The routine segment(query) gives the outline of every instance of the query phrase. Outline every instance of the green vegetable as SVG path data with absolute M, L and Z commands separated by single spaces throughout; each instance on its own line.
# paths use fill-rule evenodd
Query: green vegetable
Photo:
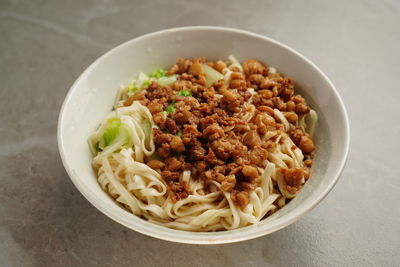
M 151 78 L 150 78 L 145 74 L 141 72 L 138 75 L 137 79 L 128 85 L 128 92 L 132 93 L 136 93 L 136 92 L 149 86 L 152 82 Z
M 179 130 L 177 134 L 177 136 L 182 137 L 182 133 L 183 135 L 182 130 Z
M 100 140 L 98 139 L 92 143 L 92 149 L 94 153 L 106 150 L 107 147 L 112 147 L 112 151 L 116 151 L 122 148 L 128 148 L 133 146 L 133 133 L 131 128 L 127 125 L 121 122 L 121 120 L 117 117 L 112 117 L 103 122 L 105 125 L 101 127 L 102 131 L 100 136 Z
M 210 87 L 211 86 L 217 81 L 224 78 L 224 77 L 222 74 L 211 67 L 205 64 L 201 64 L 204 72 L 206 81 L 205 83 L 206 87 Z
M 162 77 L 165 77 L 167 73 L 167 70 L 163 69 L 157 69 L 151 76 L 154 78 L 158 79 Z
M 151 86 L 152 81 L 151 80 L 147 80 L 142 83 L 142 88 L 145 88 L 149 86 L 150 84 Z
M 141 89 L 137 88 L 135 84 L 133 83 L 132 83 L 128 85 L 128 91 L 133 93 L 134 92 L 138 91 L 139 90 Z
M 162 86 L 165 86 L 176 82 L 177 80 L 177 75 L 171 75 L 173 76 L 168 76 L 162 77 L 158 79 L 157 78 L 157 83 Z
M 175 106 L 175 105 L 176 104 L 172 103 L 168 105 L 165 110 L 167 113 L 168 114 L 172 112 L 175 112 L 176 111 Z
M 189 97 L 187 96 L 192 96 L 191 92 L 190 92 L 186 90 L 182 90 L 178 92 L 178 95 L 180 96 Z
M 118 135 L 120 131 L 121 122 L 118 120 L 113 120 L 108 126 L 105 130 L 103 136 L 104 146 L 107 146 L 111 144 L 115 139 Z
M 135 83 L 132 83 L 128 85 L 128 92 L 132 93 L 134 93 L 130 95 L 132 95 L 150 85 L 151 83 L 151 81 L 146 81 L 144 82 L 143 82 L 141 87 L 137 87 Z

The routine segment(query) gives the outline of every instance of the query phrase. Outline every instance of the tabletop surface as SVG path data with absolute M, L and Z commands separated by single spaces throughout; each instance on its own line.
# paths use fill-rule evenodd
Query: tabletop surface
M 400 75 L 400 2 L 395 0 L 371 1 L 240 1 L 136 1 L 120 0 L 62 1 L 40 0 L 30 1 L 0 0 L 0 192 L 0 266 L 288 266 L 399 266 L 400 262 L 400 145 L 399 136 L 400 130 L 399 107 L 400 91 L 398 79 Z M 57 117 L 67 91 L 79 74 L 95 59 L 116 45 L 140 35 L 157 30 L 186 25 L 208 25 L 227 26 L 256 32 L 280 41 L 302 53 L 320 67 L 331 79 L 338 89 L 348 110 L 351 129 L 351 145 L 347 165 L 337 185 L 323 202 L 297 222 L 273 234 L 241 243 L 207 246 L 177 244 L 144 236 L 115 223 L 92 206 L 75 188 L 65 172 L 58 153 L 56 138 Z

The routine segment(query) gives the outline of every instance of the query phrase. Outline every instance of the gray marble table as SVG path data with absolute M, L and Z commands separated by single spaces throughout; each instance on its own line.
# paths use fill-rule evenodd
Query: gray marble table
M 399 110 L 400 88 L 400 2 L 395 0 L 371 1 L 199 1 L 136 1 L 120 0 L 64 1 L 38 0 L 32 1 L 0 0 L 0 261 L 0 266 L 288 266 L 400 266 L 400 115 Z M 234 27 L 260 33 L 285 43 L 304 54 L 324 70 L 337 87 L 348 109 L 351 126 L 351 147 L 347 166 L 338 184 L 327 198 L 311 212 L 297 222 L 284 229 L 264 237 L 242 243 L 208 246 L 184 245 L 157 240 L 137 233 L 115 223 L 91 206 L 70 182 L 59 157 L 56 140 L 56 127 L 58 112 L 68 89 L 76 78 L 92 61 L 111 48 L 131 38 L 157 30 L 185 25 L 214 25 Z

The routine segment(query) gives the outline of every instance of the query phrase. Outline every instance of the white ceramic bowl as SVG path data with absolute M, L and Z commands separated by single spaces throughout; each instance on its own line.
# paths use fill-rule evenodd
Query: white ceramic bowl
M 204 244 L 228 243 L 246 240 L 262 236 L 280 229 L 292 223 L 314 207 L 326 196 L 336 183 L 344 167 L 349 147 L 349 124 L 344 105 L 333 85 L 320 69 L 299 53 L 284 45 L 261 35 L 234 29 L 215 27 L 184 27 L 151 33 L 131 40 L 113 49 L 102 56 L 86 69 L 69 90 L 60 113 L 58 125 L 58 144 L 63 163 L 72 181 L 81 193 L 99 210 L 120 224 L 144 234 L 161 239 L 183 243 Z M 91 166 L 92 157 L 86 140 L 90 133 L 96 129 L 105 115 L 110 112 L 120 84 L 127 84 L 139 71 L 150 72 L 157 68 L 166 67 L 174 63 L 178 57 L 194 58 L 202 56 L 212 59 L 224 59 L 232 54 L 240 60 L 255 58 L 269 65 L 277 68 L 279 72 L 294 78 L 298 91 L 304 95 L 310 104 L 320 114 L 315 139 L 317 150 L 312 176 L 298 195 L 286 206 L 268 218 L 255 225 L 235 230 L 207 233 L 190 232 L 170 229 L 150 223 L 120 208 L 99 186 Z

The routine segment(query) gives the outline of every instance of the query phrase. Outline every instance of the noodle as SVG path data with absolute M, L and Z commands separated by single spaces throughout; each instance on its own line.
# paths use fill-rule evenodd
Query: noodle
M 300 129 L 312 136 L 316 128 L 317 115 L 314 109 L 303 115 L 294 123 L 289 122 L 282 111 L 277 108 L 273 109 L 273 116 L 275 120 L 283 125 L 283 131 L 277 130 L 268 130 L 261 138 L 261 142 L 271 142 L 276 145 L 269 150 L 268 157 L 256 168 L 259 175 L 258 187 L 248 193 L 248 203 L 242 207 L 238 206 L 232 198 L 231 193 L 223 189 L 222 184 L 216 180 L 211 180 L 208 185 L 196 178 L 198 174 L 195 169 L 183 170 L 179 178 L 179 183 L 186 185 L 189 195 L 175 201 L 171 197 L 169 186 L 160 173 L 149 166 L 145 163 L 156 155 L 156 147 L 152 130 L 158 128 L 155 119 L 149 109 L 139 101 L 133 101 L 131 105 L 125 106 L 124 102 L 127 98 L 128 89 L 124 87 L 119 90 L 113 111 L 108 114 L 99 127 L 89 138 L 89 146 L 94 155 L 92 163 L 94 169 L 97 173 L 98 182 L 103 190 L 109 194 L 121 206 L 136 215 L 146 219 L 150 222 L 176 229 L 190 231 L 211 231 L 228 230 L 255 224 L 265 217 L 286 205 L 287 201 L 295 197 L 298 192 L 292 190 L 285 178 L 282 169 L 305 168 L 304 154 L 289 136 L 288 132 L 295 129 Z M 231 63 L 222 70 L 222 78 L 225 84 L 229 84 L 234 71 L 244 72 L 244 68 L 232 55 L 229 59 Z M 253 121 L 258 113 L 251 96 L 238 116 L 245 122 Z M 255 95 L 254 89 L 250 88 L 250 92 Z M 306 183 L 303 176 L 301 184 Z M 113 141 L 107 143 L 108 138 Z

